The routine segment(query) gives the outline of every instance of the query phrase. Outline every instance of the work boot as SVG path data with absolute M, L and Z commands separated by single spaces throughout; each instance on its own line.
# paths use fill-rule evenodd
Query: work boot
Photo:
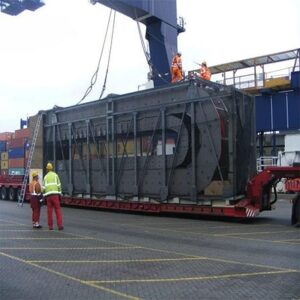
M 60 231 L 64 229 L 63 225 L 62 227 L 59 227 L 58 230 L 60 230 Z
M 39 224 L 36 224 L 32 227 L 35 229 L 39 229 L 43 227 Z

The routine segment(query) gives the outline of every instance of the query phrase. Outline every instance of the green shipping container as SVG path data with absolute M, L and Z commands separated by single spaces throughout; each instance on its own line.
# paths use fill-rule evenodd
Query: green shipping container
M 9 175 L 24 175 L 25 173 L 25 169 L 23 168 L 9 168 Z

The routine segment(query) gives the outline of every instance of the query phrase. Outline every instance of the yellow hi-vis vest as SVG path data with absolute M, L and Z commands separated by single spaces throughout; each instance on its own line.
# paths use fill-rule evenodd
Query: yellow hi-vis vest
M 43 182 L 43 195 L 46 196 L 53 194 L 61 194 L 61 184 L 60 180 L 58 176 L 55 172 L 51 171 L 49 171 L 45 176 Z

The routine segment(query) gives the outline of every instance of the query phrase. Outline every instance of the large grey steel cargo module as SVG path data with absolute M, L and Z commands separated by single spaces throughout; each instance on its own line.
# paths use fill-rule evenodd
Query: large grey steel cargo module
M 255 174 L 255 103 L 253 97 L 233 88 L 199 80 L 192 80 L 178 84 L 122 95 L 110 95 L 104 99 L 64 108 L 57 107 L 44 112 L 43 125 L 44 144 L 43 149 L 43 165 L 51 160 L 62 181 L 63 203 L 86 206 L 115 207 L 114 201 L 124 204 L 117 208 L 131 208 L 123 203 L 154 203 L 161 204 L 176 203 L 180 206 L 187 204 L 209 207 L 219 206 L 223 207 L 233 205 L 243 198 L 248 180 Z M 108 201 L 108 204 L 100 201 Z

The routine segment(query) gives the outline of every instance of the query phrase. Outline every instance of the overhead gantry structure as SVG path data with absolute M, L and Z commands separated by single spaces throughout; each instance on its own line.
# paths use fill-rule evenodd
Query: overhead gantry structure
M 143 23 L 146 27 L 146 38 L 149 43 L 149 49 L 150 53 L 146 53 L 147 61 L 151 70 L 151 78 L 154 82 L 154 86 L 159 86 L 170 82 L 170 65 L 173 57 L 177 52 L 177 35 L 185 30 L 183 19 L 180 19 L 179 25 L 177 22 L 177 15 L 176 0 L 163 1 L 153 0 L 145 0 L 141 1 L 135 0 L 89 0 L 93 4 L 100 3 L 129 17 L 138 22 Z M 40 0 L 0 0 L 0 11 L 10 15 L 17 15 L 27 9 L 33 11 L 44 5 L 44 2 Z M 132 38 L 129 35 L 128 40 Z
M 148 62 L 152 71 L 152 79 L 154 83 L 154 86 L 159 86 L 170 82 L 170 65 L 173 55 L 177 53 L 177 35 L 185 30 L 183 20 L 181 19 L 179 24 L 177 24 L 177 15 L 176 0 L 163 1 L 151 0 L 135 1 L 137 0 L 91 0 L 92 4 L 100 3 L 117 11 L 133 19 L 146 25 L 146 38 L 149 43 L 150 57 Z M 132 38 L 128 35 L 128 41 Z
M 19 14 L 25 10 L 35 11 L 37 9 L 43 6 L 44 2 L 40 0 L 0 0 L 0 11 L 7 14 L 12 15 L 14 16 Z

